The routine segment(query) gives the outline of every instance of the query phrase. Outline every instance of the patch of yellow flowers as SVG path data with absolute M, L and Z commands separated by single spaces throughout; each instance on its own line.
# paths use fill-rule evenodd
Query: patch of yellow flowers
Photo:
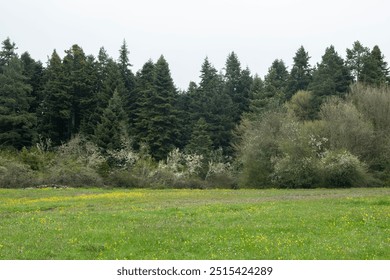
M 43 202 L 60 202 L 78 200 L 83 200 L 106 199 L 117 199 L 132 198 L 136 198 L 143 197 L 145 194 L 141 192 L 111 192 L 109 193 L 88 194 L 84 194 L 73 196 L 56 196 L 40 198 L 29 198 L 7 199 L 4 201 L 5 205 L 12 206 L 10 205 L 25 204 L 23 205 L 29 204 L 33 204 Z

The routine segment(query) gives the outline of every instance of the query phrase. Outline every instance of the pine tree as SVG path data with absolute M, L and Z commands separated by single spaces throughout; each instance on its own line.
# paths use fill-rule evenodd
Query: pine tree
M 124 92 L 125 89 L 124 82 L 121 76 L 118 65 L 107 53 L 103 46 L 99 51 L 95 67 L 96 69 L 96 92 L 95 96 L 96 100 L 96 109 L 92 114 L 92 123 L 95 128 L 98 122 L 99 123 L 104 110 L 107 108 L 110 99 L 112 98 L 115 91 Z
M 150 100 L 153 110 L 149 112 L 150 118 L 150 122 L 148 140 L 147 140 L 153 156 L 158 160 L 165 159 L 169 152 L 177 145 L 178 129 L 178 112 L 175 107 L 177 100 L 177 92 L 171 76 L 168 63 L 162 55 L 155 65 L 155 79 L 154 83 L 155 91 Z
M 74 135 L 80 132 L 80 126 L 87 132 L 91 132 L 92 124 L 89 125 L 91 113 L 95 110 L 94 101 L 94 97 L 96 85 L 96 81 L 93 74 L 92 75 L 94 62 L 91 58 L 87 58 L 82 48 L 77 45 L 73 45 L 69 50 L 65 51 L 66 54 L 63 60 L 63 68 L 69 89 L 69 93 L 72 98 L 71 103 L 70 127 L 71 135 Z
M 225 84 L 224 82 L 225 93 L 229 95 L 233 103 L 232 117 L 235 123 L 238 123 L 241 118 L 242 113 L 248 111 L 249 107 L 249 94 L 252 80 L 249 69 L 241 70 L 241 65 L 236 54 L 233 51 L 228 57 L 226 62 L 225 71 Z
M 203 118 L 200 118 L 195 124 L 193 128 L 189 142 L 185 148 L 185 152 L 191 154 L 196 154 L 202 156 L 202 164 L 200 170 L 198 170 L 198 174 L 202 179 L 206 176 L 208 169 L 208 164 L 213 151 L 213 143 L 210 137 L 209 125 L 207 123 Z
M 257 91 L 254 96 L 254 100 L 251 105 L 252 111 L 256 111 L 258 113 L 262 113 L 279 106 L 286 100 L 286 93 L 288 78 L 289 77 L 287 69 L 283 61 L 276 59 L 272 64 L 268 71 L 267 75 L 264 77 L 264 81 L 262 83 L 258 80 L 255 82 L 262 84 L 262 89 Z
M 285 92 L 287 87 L 287 83 L 289 75 L 287 69 L 283 60 L 275 59 L 272 64 L 268 71 L 267 75 L 264 78 L 264 93 L 266 97 L 273 98 L 278 98 L 284 101 L 285 97 Z
M 123 110 L 122 104 L 123 102 L 119 93 L 115 91 L 107 107 L 104 111 L 100 121 L 95 130 L 95 141 L 97 145 L 103 149 L 103 151 L 112 150 L 120 150 L 122 147 L 122 143 L 123 139 L 127 138 L 127 134 L 125 122 L 125 114 Z
M 309 86 L 309 90 L 313 92 L 313 106 L 317 111 L 323 100 L 327 97 L 332 95 L 343 96 L 347 93 L 349 86 L 352 81 L 352 76 L 351 78 L 350 72 L 347 66 L 345 66 L 344 61 L 338 54 L 335 50 L 333 46 L 328 47 L 325 52 L 325 53 L 322 57 L 321 63 L 317 64 L 317 69 L 313 73 L 313 80 Z
M 8 65 L 11 60 L 16 57 L 17 57 L 17 54 L 15 52 L 17 48 L 16 49 L 16 45 L 13 41 L 12 43 L 9 37 L 2 42 L 2 48 L 0 52 L 0 74 L 2 70 L 3 72 L 3 67 Z
M 143 65 L 142 69 L 137 72 L 136 79 L 136 92 L 139 97 L 137 100 L 135 115 L 134 130 L 131 135 L 134 139 L 134 148 L 139 149 L 143 144 L 147 144 L 148 132 L 150 119 L 149 118 L 149 113 L 152 112 L 153 108 L 150 100 L 155 93 L 154 81 L 155 79 L 155 66 L 153 61 L 149 60 Z
M 3 49 L 0 55 L 1 64 L 0 81 L 0 146 L 13 147 L 19 149 L 25 146 L 30 146 L 32 143 L 36 132 L 35 128 L 36 124 L 36 115 L 30 112 L 30 109 L 33 99 L 31 95 L 32 87 L 27 83 L 27 79 L 23 74 L 23 68 L 21 62 L 15 53 L 10 56 L 8 40 L 6 45 L 3 42 Z
M 44 74 L 44 78 L 45 82 L 43 86 L 43 100 L 38 109 L 38 128 L 39 132 L 43 138 L 51 139 L 55 145 L 58 145 L 69 140 L 71 137 L 71 122 L 72 102 L 73 98 L 70 92 L 69 84 L 65 75 L 61 59 L 54 49 Z
M 135 133 L 136 127 L 135 129 L 136 114 L 137 108 L 136 108 L 138 100 L 138 96 L 135 88 L 136 86 L 135 77 L 133 73 L 130 68 L 132 66 L 128 57 L 129 53 L 128 47 L 126 41 L 124 40 L 119 52 L 118 68 L 123 82 L 124 88 L 118 89 L 121 95 L 123 96 L 124 104 L 123 106 L 127 117 L 126 121 L 129 131 L 131 134 Z
M 233 151 L 231 146 L 232 130 L 234 127 L 234 118 L 232 112 L 234 112 L 234 107 L 232 99 L 224 90 L 223 78 L 218 74 L 216 69 L 211 65 L 207 58 L 206 58 L 202 66 L 201 73 L 201 81 L 194 102 L 197 112 L 195 111 L 194 116 L 205 119 L 210 128 L 210 137 L 213 142 L 213 148 L 216 149 L 222 148 L 225 154 L 232 154 Z
M 312 76 L 312 70 L 309 63 L 310 57 L 302 45 L 297 51 L 293 59 L 294 63 L 291 70 L 287 83 L 286 98 L 288 100 L 297 92 L 301 90 L 306 90 L 311 82 Z
M 371 52 L 364 61 L 364 65 L 361 72 L 361 81 L 367 84 L 372 85 L 378 86 L 382 84 L 390 82 L 389 71 L 388 65 L 384 58 L 384 56 L 378 46 L 374 46 Z
M 250 94 L 250 98 L 251 98 L 250 102 L 249 113 L 248 115 L 258 115 L 262 113 L 266 109 L 267 105 L 267 99 L 264 94 L 264 83 L 262 79 L 256 74 L 253 79 L 252 88 L 251 86 Z
M 348 47 L 346 51 L 347 53 L 346 64 L 349 68 L 356 82 L 360 82 L 364 64 L 369 54 L 370 53 L 369 48 L 364 47 L 359 41 L 355 41 L 353 44 L 353 48 L 348 50 Z
M 28 52 L 26 52 L 21 55 L 20 59 L 22 64 L 23 70 L 23 75 L 27 78 L 27 82 L 32 88 L 31 94 L 34 99 L 31 104 L 30 111 L 35 113 L 39 105 L 43 99 L 42 95 L 43 81 L 43 76 L 44 70 L 41 61 L 36 61 L 32 58 Z
M 142 69 L 137 74 L 137 86 L 136 90 L 139 97 L 137 103 L 137 109 L 135 113 L 136 117 L 136 129 L 135 138 L 138 148 L 143 143 L 147 144 L 153 157 L 157 160 L 161 160 L 165 159 L 169 152 L 178 145 L 179 127 L 178 112 L 176 107 L 178 96 L 170 72 L 168 63 L 162 55 L 155 65 L 151 60 L 145 63 Z
M 211 152 L 213 150 L 212 145 L 212 141 L 209 135 L 209 127 L 207 123 L 204 118 L 200 118 L 195 124 L 192 131 L 190 140 L 185 149 L 189 153 L 201 155 L 206 158 Z

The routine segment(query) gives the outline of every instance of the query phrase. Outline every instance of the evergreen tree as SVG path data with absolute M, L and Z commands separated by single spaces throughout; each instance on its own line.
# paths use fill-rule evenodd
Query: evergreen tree
M 178 116 L 179 136 L 177 146 L 178 148 L 182 149 L 186 146 L 189 141 L 191 136 L 191 132 L 195 121 L 192 116 L 192 105 L 193 91 L 196 91 L 197 85 L 193 82 L 191 82 L 187 91 L 179 92 L 178 98 L 177 102 L 176 107 L 178 111 Z
M 268 71 L 267 75 L 264 78 L 264 93 L 266 97 L 272 98 L 276 98 L 280 99 L 284 102 L 286 88 L 289 75 L 287 69 L 283 60 L 275 59 Z
M 137 92 L 135 90 L 135 77 L 132 71 L 130 70 L 131 64 L 128 56 L 129 52 L 126 41 L 124 40 L 119 52 L 118 68 L 123 82 L 124 88 L 119 90 L 123 97 L 124 103 L 124 108 L 127 118 L 126 122 L 128 126 L 129 132 L 133 134 L 136 130 L 135 126 L 137 106 L 138 98 Z
M 328 47 L 325 52 L 325 53 L 322 57 L 321 63 L 317 64 L 317 69 L 313 73 L 313 80 L 309 86 L 309 90 L 313 92 L 313 105 L 316 111 L 318 110 L 320 105 L 325 98 L 332 95 L 343 96 L 346 94 L 350 84 L 352 80 L 349 69 L 345 66 L 344 61 L 338 54 L 335 50 L 333 46 Z
M 248 67 L 246 69 L 242 70 L 241 75 L 240 84 L 241 96 L 239 104 L 240 121 L 241 120 L 242 114 L 245 113 L 249 112 L 250 103 L 251 101 L 251 91 L 253 84 L 254 81 L 250 71 Z
M 81 124 L 85 125 L 89 122 L 89 118 L 94 109 L 92 105 L 94 97 L 94 91 L 96 84 L 96 82 L 88 72 L 90 66 L 88 65 L 94 62 L 88 62 L 85 54 L 82 48 L 77 45 L 73 45 L 69 50 L 65 51 L 66 54 L 63 60 L 63 69 L 69 88 L 68 94 L 72 97 L 71 101 L 70 122 L 70 127 L 71 135 L 79 133 Z
M 272 64 L 268 71 L 267 75 L 264 77 L 264 81 L 262 84 L 262 91 L 257 91 L 254 97 L 255 99 L 251 106 L 253 111 L 254 110 L 259 113 L 267 111 L 273 108 L 278 107 L 287 99 L 285 94 L 289 75 L 286 67 L 283 60 L 276 59 Z M 255 82 L 259 83 L 259 80 Z
M 297 92 L 301 90 L 306 90 L 311 82 L 312 76 L 312 70 L 309 63 L 310 58 L 308 54 L 305 50 L 302 45 L 297 51 L 293 59 L 294 63 L 291 70 L 288 80 L 286 94 L 287 101 Z
M 147 144 L 153 157 L 157 160 L 165 159 L 168 154 L 178 143 L 179 129 L 178 112 L 176 107 L 178 96 L 170 72 L 168 63 L 162 55 L 155 65 L 152 61 L 146 62 L 141 71 L 137 73 L 137 93 L 139 97 L 137 104 L 136 119 L 136 130 L 135 139 L 139 146 L 142 143 Z
M 128 56 L 130 52 L 129 52 L 127 44 L 125 40 L 124 40 L 119 51 L 119 57 L 118 64 L 120 73 L 124 82 L 125 86 L 129 91 L 133 90 L 134 86 L 134 75 L 130 69 L 131 65 L 130 61 Z
M 356 82 L 360 82 L 361 78 L 362 71 L 364 66 L 364 64 L 369 54 L 370 53 L 369 48 L 364 47 L 359 41 L 355 41 L 353 44 L 353 48 L 348 50 L 348 47 L 346 51 L 347 53 L 346 64 L 349 68 L 353 77 Z
M 125 114 L 123 110 L 122 104 L 123 102 L 118 92 L 119 91 L 115 91 L 107 107 L 104 111 L 100 121 L 95 130 L 95 138 L 96 144 L 100 147 L 105 151 L 110 150 L 120 150 L 122 147 L 122 143 L 123 139 L 127 138 L 127 135 L 125 121 Z
M 152 155 L 158 160 L 165 159 L 169 152 L 177 145 L 178 129 L 178 112 L 175 107 L 177 100 L 177 92 L 171 76 L 168 63 L 162 55 L 155 65 L 155 75 L 154 88 L 155 86 L 154 94 L 149 101 L 153 109 L 149 114 L 149 128 L 147 142 L 149 145 Z
M 136 119 L 135 118 L 134 132 L 131 134 L 134 139 L 134 148 L 137 149 L 141 147 L 141 144 L 147 144 L 148 133 L 149 123 L 149 113 L 152 112 L 153 108 L 150 100 L 155 93 L 154 83 L 155 77 L 155 64 L 150 60 L 144 64 L 141 70 L 138 71 L 136 77 L 136 91 L 139 96 L 135 113 Z
M 207 123 L 204 118 L 200 118 L 195 124 L 192 131 L 190 140 L 186 147 L 186 151 L 190 152 L 188 153 L 193 153 L 204 156 L 205 159 L 210 153 L 213 150 L 212 145 L 212 141 L 209 135 L 209 127 Z
M 378 46 L 374 46 L 370 54 L 365 59 L 363 68 L 361 72 L 361 81 L 367 84 L 372 85 L 378 86 L 382 84 L 390 82 L 389 74 L 389 70 L 388 65 L 384 58 L 384 56 Z
M 201 78 L 200 84 L 193 101 L 193 108 L 192 110 L 195 120 L 202 118 L 204 118 L 210 129 L 210 137 L 213 143 L 213 148 L 215 149 L 222 148 L 226 154 L 231 154 L 232 152 L 231 141 L 234 124 L 233 116 L 234 108 L 231 97 L 224 90 L 223 78 L 211 64 L 207 57 L 202 65 L 200 78 Z
M 253 79 L 252 88 L 251 86 L 250 94 L 250 98 L 251 98 L 249 110 L 249 115 L 257 115 L 262 113 L 265 109 L 267 105 L 267 99 L 265 95 L 264 94 L 264 83 L 262 79 L 256 74 Z
M 109 101 L 113 96 L 116 89 L 119 92 L 124 92 L 125 88 L 124 83 L 119 70 L 118 64 L 107 54 L 106 50 L 102 47 L 99 51 L 95 67 L 96 69 L 96 92 L 95 96 L 96 100 L 96 109 L 92 114 L 92 122 L 95 127 L 99 122 L 104 110 L 107 108 Z
M 208 170 L 208 163 L 210 159 L 213 150 L 213 143 L 210 137 L 209 125 L 207 123 L 204 118 L 200 118 L 195 124 L 193 128 L 189 142 L 185 148 L 185 151 L 190 154 L 195 154 L 200 155 L 203 157 L 202 161 L 202 165 L 198 173 L 203 179 L 206 175 Z
M 43 99 L 42 93 L 43 81 L 43 76 L 44 70 L 41 61 L 36 61 L 32 58 L 28 52 L 26 52 L 21 55 L 20 59 L 22 64 L 23 70 L 23 75 L 27 78 L 27 82 L 32 88 L 31 94 L 33 98 L 33 102 L 31 104 L 30 111 L 35 113 L 39 105 Z
M 14 42 L 11 42 L 10 38 L 8 38 L 2 42 L 2 48 L 0 52 L 0 74 L 2 70 L 3 72 L 3 67 L 8 65 L 8 64 L 13 58 L 17 57 L 17 54 L 15 52 L 17 48 Z
M 42 137 L 51 139 L 55 145 L 58 145 L 69 140 L 71 136 L 71 123 L 72 101 L 73 97 L 70 93 L 69 84 L 65 75 L 61 59 L 54 49 L 44 74 L 44 78 L 45 82 L 43 86 L 43 100 L 38 109 L 39 131 Z
M 225 93 L 229 95 L 233 103 L 232 117 L 235 123 L 238 123 L 241 117 L 242 113 L 248 111 L 249 107 L 249 94 L 252 80 L 249 69 L 241 70 L 241 66 L 237 56 L 233 51 L 228 57 L 226 62 L 225 71 L 225 81 L 224 85 L 225 89 Z
M 16 55 L 8 57 L 3 55 L 6 51 L 7 45 L 3 45 L 3 50 L 1 58 L 3 64 L 1 68 L 0 79 L 0 146 L 20 148 L 31 145 L 35 135 L 36 115 L 30 112 L 30 107 L 33 100 L 31 95 L 32 87 L 27 83 L 27 79 L 23 74 L 23 69 L 22 64 Z

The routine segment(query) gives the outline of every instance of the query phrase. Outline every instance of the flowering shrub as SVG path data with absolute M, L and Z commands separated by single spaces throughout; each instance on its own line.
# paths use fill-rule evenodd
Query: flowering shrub
M 368 176 L 365 164 L 360 161 L 357 157 L 349 152 L 344 150 L 345 151 L 328 151 L 320 161 L 320 167 L 324 186 L 335 187 L 361 187 L 367 184 Z
M 192 176 L 197 174 L 202 165 L 203 156 L 195 154 L 187 154 L 182 152 L 178 149 L 174 149 L 169 153 L 165 162 L 160 160 L 157 170 L 163 171 L 162 170 L 170 172 L 177 178 L 188 178 Z
M 307 188 L 314 187 L 319 184 L 318 176 L 317 159 L 312 157 L 294 158 L 287 154 L 281 158 L 275 158 L 272 160 L 274 164 L 274 171 L 271 175 L 273 183 L 277 186 L 288 188 Z

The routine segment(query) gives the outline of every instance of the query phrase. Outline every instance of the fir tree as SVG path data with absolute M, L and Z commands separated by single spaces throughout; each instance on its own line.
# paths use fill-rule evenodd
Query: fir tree
M 139 149 L 142 144 L 147 144 L 148 133 L 150 118 L 149 120 L 149 115 L 153 108 L 150 100 L 155 93 L 154 81 L 155 79 L 155 67 L 154 62 L 150 60 L 144 64 L 141 70 L 138 71 L 136 77 L 136 91 L 139 97 L 137 100 L 137 105 L 135 113 L 134 131 L 131 135 L 134 139 L 134 148 Z
M 225 93 L 229 95 L 233 103 L 232 117 L 235 123 L 238 123 L 241 117 L 242 113 L 248 111 L 249 107 L 249 96 L 250 88 L 252 80 L 249 69 L 241 70 L 241 65 L 236 54 L 233 51 L 228 57 L 226 62 L 225 71 L 225 84 L 224 82 Z
M 378 46 L 374 46 L 371 52 L 366 58 L 364 62 L 364 65 L 361 72 L 361 81 L 367 84 L 372 85 L 378 86 L 382 84 L 390 82 L 389 74 L 389 70 L 388 65 L 384 58 L 384 56 Z
M 41 61 L 36 61 L 32 58 L 28 52 L 26 52 L 21 55 L 20 59 L 22 64 L 23 70 L 23 75 L 27 78 L 27 82 L 32 88 L 31 94 L 34 100 L 31 104 L 30 111 L 35 113 L 43 99 L 42 93 L 43 83 L 43 75 L 44 71 Z
M 16 44 L 13 42 L 11 42 L 10 38 L 8 38 L 2 42 L 2 48 L 0 52 L 0 74 L 3 70 L 3 67 L 8 65 L 8 64 L 13 58 L 17 57 L 17 54 L 15 52 L 17 48 L 16 49 Z
M 123 110 L 122 104 L 123 102 L 118 92 L 119 91 L 115 91 L 107 107 L 104 111 L 100 121 L 95 130 L 95 140 L 97 145 L 103 149 L 103 151 L 114 150 L 120 150 L 122 147 L 122 141 L 127 138 L 126 126 L 124 121 L 125 119 L 125 114 Z
M 55 50 L 54 50 L 49 60 L 48 65 L 45 71 L 44 78 L 45 82 L 43 86 L 43 100 L 39 107 L 37 112 L 39 123 L 39 132 L 43 138 L 51 139 L 56 146 L 63 142 L 68 141 L 71 137 L 71 126 L 72 98 L 68 82 L 65 75 L 61 59 Z
M 194 116 L 205 119 L 210 128 L 210 137 L 212 140 L 214 149 L 222 148 L 226 154 L 232 154 L 232 148 L 230 144 L 232 137 L 232 130 L 234 127 L 234 121 L 232 112 L 234 112 L 234 106 L 231 98 L 224 90 L 222 77 L 218 74 L 216 69 L 211 64 L 206 57 L 201 69 L 201 80 L 194 102 L 196 110 Z
M 346 64 L 349 68 L 353 77 L 356 82 L 360 82 L 364 64 L 369 54 L 370 53 L 369 48 L 364 47 L 359 41 L 355 41 L 353 44 L 353 48 L 351 49 L 347 49 L 346 51 L 347 53 Z
M 289 75 L 287 69 L 283 60 L 275 59 L 268 71 L 267 75 L 264 78 L 264 93 L 266 97 L 280 99 L 284 102 L 286 88 Z
M 80 128 L 82 128 L 82 132 L 91 132 L 93 128 L 90 117 L 96 108 L 95 96 L 96 90 L 96 80 L 93 73 L 94 71 L 94 59 L 91 57 L 87 57 L 81 47 L 77 45 L 73 45 L 69 50 L 65 51 L 66 54 L 63 60 L 63 67 L 64 73 L 69 90 L 68 93 L 72 98 L 71 103 L 70 127 L 71 135 L 74 135 L 80 132 Z
M 124 101 L 124 105 L 123 105 L 126 115 L 126 122 L 130 133 L 133 134 L 136 130 L 135 126 L 138 97 L 137 93 L 135 89 L 135 77 L 133 73 L 130 68 L 132 66 L 128 57 L 129 53 L 128 47 L 126 41 L 124 40 L 119 52 L 118 68 L 123 82 L 124 88 L 118 89 Z
M 264 81 L 262 82 L 262 90 L 255 92 L 254 99 L 255 99 L 251 106 L 253 111 L 257 111 L 257 113 L 264 112 L 279 106 L 287 99 L 285 94 L 287 86 L 288 78 L 288 72 L 286 67 L 283 61 L 276 59 L 272 64 L 268 71 L 267 75 L 264 77 Z M 258 79 L 257 83 L 261 83 Z
M 317 69 L 313 73 L 313 80 L 309 86 L 309 90 L 313 92 L 313 106 L 317 111 L 323 100 L 327 97 L 332 95 L 343 96 L 346 94 L 350 84 L 352 80 L 349 69 L 345 66 L 344 61 L 338 54 L 335 50 L 333 46 L 328 47 L 325 52 L 325 53 L 322 57 L 322 61 L 317 65 Z
M 310 58 L 308 54 L 302 45 L 297 51 L 293 59 L 294 63 L 291 70 L 287 83 L 286 98 L 288 100 L 297 92 L 301 90 L 306 90 L 311 82 L 312 76 L 312 70 L 309 63 Z
M 153 109 L 149 114 L 149 128 L 147 142 L 151 150 L 153 156 L 158 160 L 165 159 L 168 154 L 177 144 L 178 130 L 178 113 L 175 107 L 177 100 L 177 92 L 171 76 L 168 63 L 162 55 L 155 65 L 154 95 L 152 95 L 149 101 Z
M 209 135 L 209 127 L 207 123 L 204 118 L 200 118 L 195 124 L 192 131 L 190 140 L 185 149 L 189 153 L 201 155 L 205 158 L 207 158 L 213 149 L 212 146 L 212 141 Z
M 32 87 L 27 83 L 27 79 L 23 74 L 23 69 L 22 64 L 16 55 L 16 54 L 11 57 L 7 57 L 7 59 L 2 58 L 4 63 L 0 76 L 0 146 L 11 147 L 19 149 L 25 146 L 30 146 L 35 136 L 36 115 L 30 112 L 30 107 L 33 100 L 31 95 Z

